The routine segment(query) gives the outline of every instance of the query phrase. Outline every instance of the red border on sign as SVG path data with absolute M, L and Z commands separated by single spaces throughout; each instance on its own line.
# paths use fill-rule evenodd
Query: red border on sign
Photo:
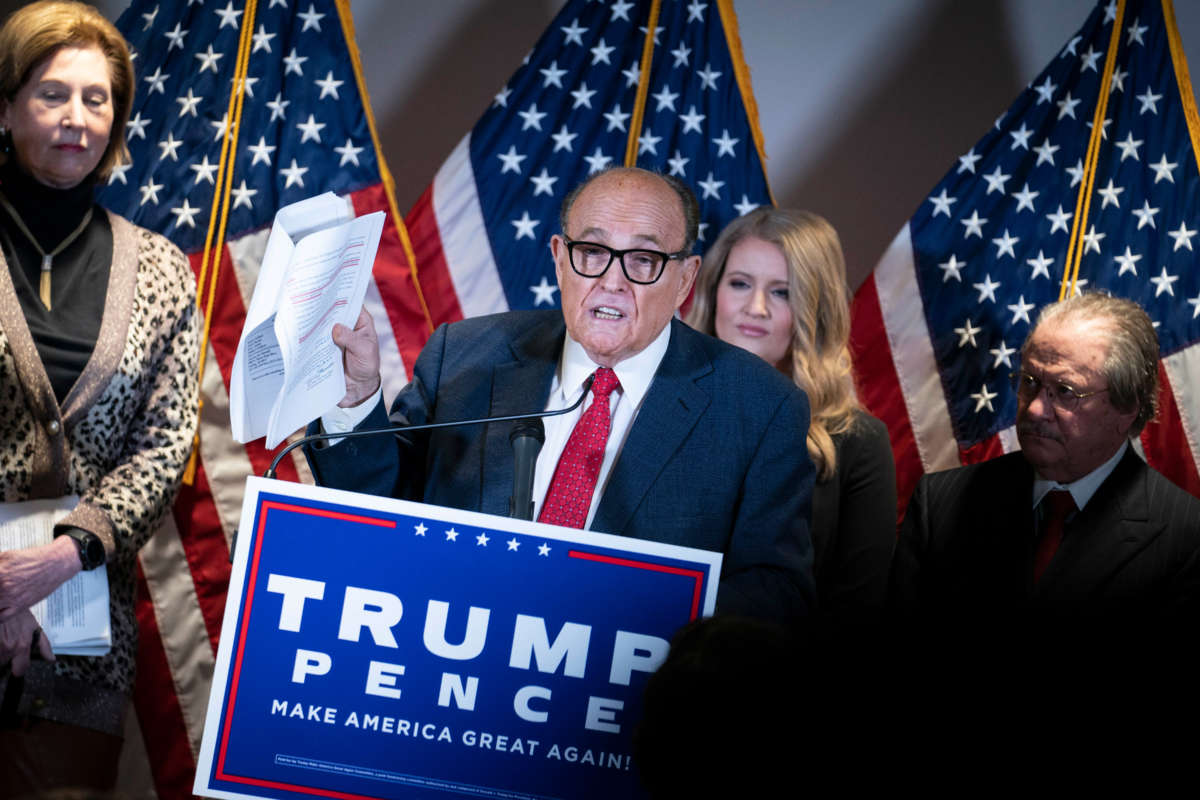
M 568 557 L 576 558 L 653 571 L 680 575 L 692 577 L 694 582 L 692 604 L 689 620 L 695 620 L 698 616 L 704 573 L 700 571 L 641 561 L 597 554 L 583 551 L 569 550 Z

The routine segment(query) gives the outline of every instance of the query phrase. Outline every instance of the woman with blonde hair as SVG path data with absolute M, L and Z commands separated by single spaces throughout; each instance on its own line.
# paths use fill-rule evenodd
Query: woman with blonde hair
M 895 470 L 885 426 L 860 408 L 854 392 L 848 348 L 850 323 L 844 259 L 837 233 L 825 219 L 806 211 L 762 207 L 730 223 L 704 258 L 687 321 L 695 328 L 757 354 L 789 376 L 809 397 L 812 414 L 806 445 L 817 470 L 811 529 L 814 549 L 814 570 L 820 606 L 829 617 L 849 621 L 868 620 L 878 613 L 885 601 L 889 564 L 895 538 L 896 502 Z
M 136 554 L 168 511 L 189 452 L 196 422 L 199 337 L 194 278 L 186 257 L 169 241 L 95 205 L 92 189 L 129 158 L 123 132 L 133 102 L 134 74 L 127 46 L 117 29 L 92 7 L 76 2 L 37 2 L 15 11 L 0 30 L 0 493 L 6 518 L 29 519 L 34 499 L 62 514 L 49 542 L 0 552 L 0 797 L 31 796 L 66 789 L 110 790 L 114 783 L 138 650 L 135 612 Z M 68 655 L 40 628 L 32 610 L 79 572 L 93 570 L 107 575 L 111 646 L 103 655 Z

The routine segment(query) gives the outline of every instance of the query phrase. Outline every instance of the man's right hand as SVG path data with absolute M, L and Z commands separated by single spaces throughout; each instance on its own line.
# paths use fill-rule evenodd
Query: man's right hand
M 371 317 L 364 306 L 352 330 L 341 324 L 334 325 L 332 332 L 333 341 L 343 352 L 343 365 L 347 392 L 337 406 L 344 408 L 356 406 L 372 396 L 381 385 L 380 370 L 380 355 L 377 334 Z

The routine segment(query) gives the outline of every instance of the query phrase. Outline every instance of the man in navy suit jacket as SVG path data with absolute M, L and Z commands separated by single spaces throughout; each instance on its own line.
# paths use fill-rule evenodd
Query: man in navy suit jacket
M 951 622 L 967 616 L 1017 622 L 1045 622 L 1054 638 L 1063 635 L 1063 619 L 1106 626 L 1114 622 L 1195 624 L 1190 615 L 1200 592 L 1200 502 L 1148 466 L 1128 443 L 1156 413 L 1159 345 L 1149 316 L 1133 302 L 1096 293 L 1083 295 L 1046 307 L 1022 349 L 1021 370 L 1015 374 L 1018 401 L 1017 434 L 1022 451 L 979 464 L 922 477 L 909 504 L 893 560 L 892 601 L 905 616 Z M 1052 523 L 1054 494 L 1064 503 L 1059 524 Z
M 809 412 L 807 400 L 785 377 L 749 353 L 693 331 L 672 317 L 690 290 L 701 260 L 690 253 L 698 228 L 698 210 L 691 192 L 680 181 L 638 169 L 613 169 L 594 176 L 566 196 L 561 220 L 563 233 L 551 240 L 563 311 L 513 312 L 441 326 L 422 350 L 411 381 L 395 400 L 391 416 L 415 425 L 566 407 L 581 395 L 584 381 L 598 367 L 612 368 L 621 382 L 610 401 L 612 428 L 584 528 L 724 553 L 717 611 L 787 619 L 807 613 L 814 599 L 808 522 L 814 473 L 805 444 Z M 316 479 L 325 485 L 501 515 L 507 514 L 514 470 L 509 423 L 413 433 L 399 445 L 391 436 L 350 439 L 308 452 Z M 387 425 L 380 392 L 378 347 L 370 317 L 363 312 L 353 331 L 337 326 L 333 338 L 344 351 L 347 393 L 338 410 L 321 420 L 327 432 Z M 542 505 L 565 443 L 581 412 L 547 419 L 546 444 L 536 464 L 534 506 Z

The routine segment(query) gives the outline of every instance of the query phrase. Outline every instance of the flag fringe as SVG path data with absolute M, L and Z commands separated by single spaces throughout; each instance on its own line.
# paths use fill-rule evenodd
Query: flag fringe
M 348 0 L 336 0 L 335 4 L 350 58 L 357 87 L 362 101 L 364 112 L 375 152 L 381 180 L 398 236 L 407 260 L 413 285 L 428 331 L 432 333 L 435 326 L 420 284 L 417 261 L 404 218 L 399 212 L 395 196 L 394 180 L 386 164 L 370 99 L 364 76 L 361 58 L 357 43 L 353 18 Z
M 745 59 L 739 31 L 736 12 L 733 6 L 733 0 L 718 0 L 717 6 L 720 16 L 735 75 L 753 139 L 760 161 L 763 166 L 764 179 L 772 205 L 777 205 L 766 170 L 767 158 L 765 151 L 765 138 L 760 127 L 758 106 L 753 92 L 749 68 Z
M 1162 0 L 1161 4 L 1167 31 L 1167 35 L 1177 84 L 1195 158 L 1198 165 L 1200 165 L 1200 115 L 1197 111 L 1195 96 L 1191 81 L 1185 53 L 1183 49 L 1175 18 L 1172 0 Z

